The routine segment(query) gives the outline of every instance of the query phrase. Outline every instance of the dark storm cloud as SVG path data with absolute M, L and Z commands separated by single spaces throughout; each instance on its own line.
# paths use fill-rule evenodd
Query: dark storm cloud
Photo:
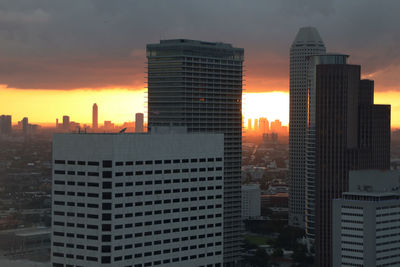
M 145 66 L 145 45 L 162 39 L 173 38 L 187 38 L 229 42 L 245 48 L 247 85 L 252 91 L 278 90 L 287 89 L 288 79 L 288 49 L 299 27 L 311 25 L 317 27 L 329 51 L 351 54 L 351 63 L 362 65 L 364 74 L 376 79 L 378 86 L 386 90 L 399 88 L 400 79 L 396 75 L 400 70 L 400 35 L 398 13 L 400 9 L 400 1 L 396 0 L 343 0 L 331 1 L 309 0 L 201 0 L 163 0 L 130 1 L 88 0 L 64 1 L 56 0 L 3 0 L 0 4 L 0 83 L 13 88 L 37 88 L 60 89 L 118 87 L 133 88 L 144 86 Z

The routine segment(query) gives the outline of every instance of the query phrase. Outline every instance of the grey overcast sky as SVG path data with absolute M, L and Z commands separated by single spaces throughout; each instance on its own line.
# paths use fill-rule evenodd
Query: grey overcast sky
M 0 0 L 0 83 L 12 88 L 25 89 L 72 89 L 81 88 L 98 89 L 120 87 L 134 90 L 145 86 L 145 44 L 169 38 L 185 38 L 227 42 L 245 49 L 246 85 L 248 92 L 288 91 L 288 57 L 289 47 L 299 27 L 314 26 L 318 29 L 329 51 L 351 54 L 350 63 L 361 64 L 363 75 L 376 80 L 377 91 L 400 90 L 400 0 L 394 0 L 206 0 L 145 0 L 141 1 L 127 0 Z

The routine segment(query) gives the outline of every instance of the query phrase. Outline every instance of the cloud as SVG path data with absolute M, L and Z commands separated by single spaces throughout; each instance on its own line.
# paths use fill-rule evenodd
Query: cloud
M 351 54 L 351 63 L 362 65 L 363 73 L 376 79 L 376 87 L 380 90 L 390 90 L 399 89 L 400 78 L 395 74 L 400 64 L 400 32 L 398 28 L 398 13 L 400 0 L 385 0 L 384 4 L 374 0 L 334 0 L 330 1 L 310 0 L 216 0 L 120 1 L 98 0 L 64 1 L 60 0 L 3 0 L 0 4 L 0 81 L 14 88 L 62 89 L 118 87 L 137 88 L 139 84 L 145 85 L 145 45 L 169 38 L 186 38 L 228 42 L 245 49 L 246 87 L 251 91 L 264 91 L 283 90 L 288 88 L 289 58 L 289 47 L 299 27 L 311 25 L 317 27 L 329 51 Z

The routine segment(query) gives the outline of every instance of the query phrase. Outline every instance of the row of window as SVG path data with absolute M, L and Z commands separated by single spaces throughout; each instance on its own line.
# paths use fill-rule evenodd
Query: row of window
M 145 212 L 136 212 L 135 214 L 131 213 L 121 214 L 115 214 L 114 219 L 138 217 L 156 215 L 157 213 L 162 211 L 147 211 Z M 85 214 L 83 213 L 66 212 L 60 211 L 54 211 L 53 214 L 59 216 L 85 218 Z M 185 221 L 189 221 L 189 217 L 184 217 L 180 218 L 168 219 L 154 221 L 154 225 L 158 224 Z M 107 213 L 103 213 L 101 217 L 103 221 L 107 221 L 111 220 L 111 214 Z M 222 214 L 208 214 L 207 219 L 217 218 L 222 217 Z M 94 214 L 86 214 L 86 218 L 93 219 L 98 219 L 100 215 Z M 205 214 L 200 216 L 196 216 L 190 217 L 190 220 L 205 219 Z M 153 225 L 153 221 L 147 221 L 143 224 L 148 226 L 149 225 Z M 136 222 L 135 227 L 143 226 L 142 222 Z M 171 213 L 170 210 L 164 210 L 164 214 Z M 192 207 L 190 211 L 197 210 L 197 207 Z
M 133 185 L 137 186 L 146 185 L 160 184 L 183 183 L 203 181 L 211 181 L 218 180 L 216 181 L 222 180 L 222 176 L 210 176 L 208 177 L 198 177 L 177 179 L 151 180 L 143 181 L 129 182 L 125 182 L 125 188 L 126 187 L 133 186 Z M 83 182 L 68 181 L 60 180 L 54 180 L 54 184 L 57 185 L 82 186 L 95 187 L 99 187 L 99 183 L 87 182 L 89 183 Z M 112 186 L 111 182 L 103 182 L 103 188 L 105 188 L 105 186 L 109 186 L 110 189 Z M 113 183 L 115 187 L 123 187 L 124 185 L 122 182 Z
M 222 253 L 220 250 L 215 252 L 201 253 L 197 255 L 185 256 L 181 257 L 177 257 L 169 259 L 159 260 L 153 262 L 149 262 L 142 264 L 141 263 L 133 265 L 133 267 L 153 266 L 172 263 L 176 263 L 180 261 L 184 261 L 193 260 L 198 258 L 211 257 L 215 255 L 221 255 Z M 145 253 L 139 253 L 134 255 L 129 255 L 114 257 L 114 262 L 118 262 L 118 261 L 135 259 L 143 257 L 147 257 L 152 255 L 152 252 L 147 252 Z M 54 257 L 63 258 L 65 257 L 71 259 L 75 258 L 73 254 L 67 254 L 55 252 L 53 254 Z M 111 263 L 111 256 L 101 256 L 101 263 Z M 96 257 L 86 256 L 87 261 L 97 262 L 100 260 Z M 85 260 L 85 257 L 82 255 L 76 255 L 76 260 Z M 54 263 L 53 265 L 54 267 L 65 266 L 59 263 Z M 212 264 L 206 266 L 211 266 L 220 267 L 222 264 Z M 158 255 L 157 253 L 153 255 Z
M 132 197 L 133 195 L 137 196 L 150 195 L 157 195 L 173 193 L 174 192 L 170 189 L 167 189 L 163 190 L 156 190 L 138 191 L 134 193 L 132 192 L 125 193 L 125 197 Z M 81 192 L 65 191 L 55 190 L 53 195 L 58 195 L 79 196 L 83 197 L 85 196 L 85 192 Z M 206 187 L 192 187 L 191 189 L 190 187 L 190 192 L 205 191 L 206 191 Z M 102 195 L 102 199 L 112 199 L 112 193 L 110 192 L 103 192 Z M 177 198 L 172 201 L 177 203 L 180 202 L 185 202 L 189 201 L 189 198 Z M 88 197 L 95 198 L 99 198 L 99 194 L 97 193 L 87 193 L 86 196 Z M 113 197 L 118 198 L 124 197 L 124 193 L 115 193 Z M 223 186 L 215 186 L 216 190 L 221 190 Z M 189 190 L 185 191 L 189 188 L 184 188 L 183 187 L 182 192 L 189 192 Z M 218 199 L 222 198 L 222 195 L 216 195 L 215 198 Z
M 131 176 L 136 175 L 134 176 L 144 175 L 163 174 L 180 173 L 199 172 L 222 171 L 222 167 L 210 167 L 206 168 L 194 168 L 186 169 L 188 168 L 182 169 L 174 169 L 156 170 L 138 171 L 132 172 L 134 171 L 126 172 L 115 172 L 114 176 L 118 177 L 123 176 Z M 100 176 L 100 172 L 92 172 L 76 171 L 78 172 L 72 171 L 58 170 L 54 170 L 54 174 L 58 174 L 65 175 L 65 174 L 72 175 L 85 176 L 87 173 L 87 176 Z M 111 178 L 112 174 L 111 172 L 103 171 L 103 178 Z
M 218 162 L 222 162 L 222 157 L 215 158 L 211 158 L 203 158 L 181 159 L 174 159 L 160 160 L 128 161 L 124 162 L 120 161 L 115 162 L 115 166 L 123 166 L 144 165 L 148 165 L 157 164 L 155 165 L 164 164 L 170 164 L 187 163 Z M 64 164 L 73 165 L 81 165 L 96 166 L 100 166 L 100 162 L 96 161 L 88 161 L 62 160 L 55 160 L 54 163 L 58 165 L 66 165 Z M 112 167 L 114 161 L 108 160 L 102 160 L 102 166 L 106 168 Z
M 165 204 L 175 203 L 173 199 L 164 199 L 163 201 L 159 200 L 151 201 L 145 201 L 131 202 L 123 204 L 123 203 L 114 204 L 114 208 L 119 209 L 117 208 L 130 207 L 150 206 L 154 205 Z M 81 202 L 59 201 L 55 200 L 54 203 L 55 206 L 86 207 L 91 208 L 95 208 L 95 209 L 99 208 L 99 204 L 89 203 L 86 204 Z M 208 198 L 202 197 L 191 197 L 189 201 L 207 200 L 211 200 L 215 197 L 211 195 L 206 197 Z M 181 208 L 183 209 L 178 208 L 172 209 L 172 213 L 183 211 L 181 212 L 189 211 L 189 207 Z M 102 203 L 102 210 L 111 210 L 111 203 Z M 210 209 L 214 209 L 214 206 L 215 205 L 208 205 L 206 206 L 198 206 L 198 210 Z M 215 208 L 222 208 L 222 204 L 216 204 Z M 197 210 L 197 207 L 190 206 L 190 210 Z M 155 211 L 155 215 L 160 213 L 157 213 L 161 211 Z
M 162 244 L 166 244 L 184 241 L 202 239 L 206 238 L 206 234 L 197 235 L 185 236 L 178 238 L 159 240 L 155 240 L 154 242 L 150 241 L 143 243 L 139 242 L 135 244 L 135 248 L 143 247 L 143 244 L 147 244 L 144 246 L 158 245 Z M 95 235 L 88 235 L 71 233 L 67 232 L 67 233 L 56 231 L 54 231 L 53 234 L 56 237 L 62 237 L 82 239 L 91 240 L 99 240 L 99 236 Z M 138 233 L 137 232 L 138 236 L 134 236 L 137 237 L 155 235 L 168 234 L 175 231 L 173 229 L 164 229 L 163 231 L 159 230 L 151 232 L 151 231 L 146 232 L 142 233 Z M 133 238 L 133 234 L 126 234 L 124 235 L 114 235 L 113 240 L 117 240 L 128 239 Z M 112 241 L 112 236 L 103 234 L 101 236 L 101 240 L 103 243 Z M 208 224 L 206 225 L 199 225 L 197 229 L 214 228 L 214 224 Z M 183 227 L 179 230 L 184 232 L 189 231 L 189 227 Z M 220 223 L 216 224 L 215 223 L 215 227 L 220 227 L 223 225 Z M 219 232 L 214 234 L 217 237 L 223 234 Z M 57 242 L 57 238 L 54 238 L 54 242 Z M 125 247 L 125 249 L 131 248 L 133 247 Z
M 174 253 L 176 252 L 183 251 L 198 249 L 207 248 L 215 246 L 221 246 L 222 242 L 210 242 L 196 245 L 186 246 L 180 246 L 176 248 L 172 249 L 164 249 L 161 253 L 161 250 L 152 252 L 154 255 Z M 74 248 L 78 249 L 96 251 L 100 251 L 100 249 L 102 253 L 111 253 L 111 246 L 105 245 L 100 247 L 87 245 L 86 247 L 81 244 L 77 244 L 58 242 L 53 242 L 53 246 L 58 247 Z M 151 244 L 152 242 L 146 242 L 144 243 L 139 243 L 114 246 L 113 251 L 117 251 L 125 249 L 126 250 L 136 248 L 152 246 Z M 160 245 L 163 243 L 168 244 L 172 242 L 162 242 L 161 240 L 153 241 L 153 245 Z M 175 243 L 182 241 L 182 238 L 175 238 L 171 241 Z M 201 235 L 198 239 L 202 239 L 206 238 L 205 235 Z M 189 240 L 186 236 L 184 241 Z M 135 258 L 141 257 L 139 255 Z

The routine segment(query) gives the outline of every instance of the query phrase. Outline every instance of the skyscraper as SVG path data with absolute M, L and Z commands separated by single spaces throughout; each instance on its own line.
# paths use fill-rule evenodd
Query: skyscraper
M 22 120 L 22 131 L 24 136 L 28 135 L 29 131 L 29 124 L 27 116 L 26 118 L 25 116 Z
M 317 266 L 332 266 L 332 199 L 342 197 L 342 193 L 348 191 L 348 179 L 350 170 L 374 168 L 379 169 L 390 169 L 390 105 L 373 105 L 373 82 L 360 80 L 360 66 L 346 64 L 346 55 L 329 54 L 318 57 L 325 59 L 315 66 L 315 101 L 310 101 L 310 114 L 315 113 L 315 177 L 314 181 L 315 187 L 315 238 L 316 260 Z M 311 90 L 310 95 L 314 94 Z M 315 105 L 315 109 L 311 106 Z
M 92 128 L 94 129 L 98 129 L 98 107 L 96 103 L 94 103 L 92 109 Z
M 259 120 L 258 119 L 254 119 L 254 131 L 257 131 L 255 132 L 259 131 Z
M 144 114 L 142 113 L 136 113 L 135 116 L 135 132 L 140 133 L 140 132 L 144 132 Z
M 12 130 L 12 119 L 11 115 L 1 115 L 0 118 L 0 134 L 2 134 L 6 135 L 11 134 Z
M 70 117 L 68 116 L 63 116 L 63 129 L 65 130 L 69 130 L 70 128 Z
M 221 267 L 223 259 L 223 146 L 224 138 L 222 134 L 203 133 L 189 134 L 181 129 L 163 129 L 159 130 L 154 127 L 152 133 L 142 134 L 54 134 L 53 145 L 52 249 L 52 266 L 83 266 L 87 267 L 134 266 L 204 266 Z
M 269 132 L 269 120 L 268 122 L 267 118 L 260 118 L 259 120 L 259 124 L 260 132 L 263 134 Z
M 324 54 L 326 50 L 323 42 L 317 30 L 312 27 L 304 27 L 299 30 L 290 48 L 290 109 L 289 140 L 289 179 L 290 183 L 289 198 L 289 223 L 290 225 L 304 228 L 305 200 L 305 143 L 307 123 L 307 57 L 311 55 L 320 54 Z
M 149 128 L 158 125 L 179 125 L 186 126 L 190 132 L 209 132 L 224 133 L 225 141 L 224 174 L 224 266 L 232 266 L 240 259 L 242 226 L 241 215 L 241 159 L 242 125 L 241 103 L 242 99 L 242 74 L 244 50 L 240 48 L 235 48 L 230 44 L 178 39 L 176 40 L 161 40 L 159 44 L 147 44 L 148 72 L 148 108 Z
M 253 129 L 252 128 L 252 120 L 250 119 L 248 119 L 247 128 L 249 130 Z

